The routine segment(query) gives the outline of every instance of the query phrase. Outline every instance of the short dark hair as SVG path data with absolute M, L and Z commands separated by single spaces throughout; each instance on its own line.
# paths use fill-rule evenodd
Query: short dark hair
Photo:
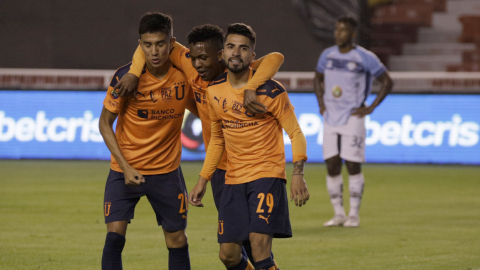
M 147 12 L 141 19 L 139 25 L 139 34 L 140 36 L 145 33 L 157 33 L 161 32 L 171 37 L 173 34 L 172 29 L 173 25 L 173 21 L 171 16 L 167 15 L 157 12 Z
M 356 29 L 358 25 L 358 23 L 356 19 L 354 17 L 350 16 L 343 16 L 339 18 L 338 18 L 337 22 L 340 23 L 346 23 L 350 24 L 350 26 L 354 29 Z
M 220 51 L 223 47 L 223 38 L 224 34 L 223 30 L 219 27 L 215 25 L 209 24 L 205 24 L 193 28 L 187 36 L 187 40 L 188 44 L 195 44 L 199 42 L 209 42 L 213 44 Z
M 255 47 L 256 39 L 256 34 L 251 27 L 245 24 L 241 23 L 236 23 L 228 25 L 227 33 L 225 36 L 225 42 L 228 36 L 228 35 L 233 34 L 241 35 L 247 37 L 250 41 L 253 48 Z

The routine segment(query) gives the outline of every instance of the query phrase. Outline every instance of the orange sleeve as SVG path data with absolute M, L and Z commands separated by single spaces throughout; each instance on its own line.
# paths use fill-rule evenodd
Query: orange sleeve
M 208 180 L 210 180 L 218 165 L 223 155 L 225 143 L 223 135 L 222 126 L 221 120 L 217 116 L 211 105 L 210 106 L 211 102 L 209 102 L 209 109 L 211 121 L 211 136 L 205 159 L 203 167 L 199 175 Z M 208 89 L 207 92 L 207 100 L 209 100 L 208 97 Z
M 116 114 L 120 113 L 124 103 L 124 98 L 118 96 L 114 90 L 113 86 L 109 86 L 106 97 L 104 100 L 103 104 L 107 110 L 111 112 Z
M 277 72 L 283 63 L 284 57 L 282 54 L 274 52 L 267 55 L 259 59 L 252 63 L 252 68 L 256 70 L 255 74 L 249 81 L 245 89 L 257 90 L 259 86 L 263 85 L 266 81 L 274 77 Z
M 306 139 L 298 123 L 295 113 L 291 113 L 284 121 L 280 122 L 281 126 L 286 132 L 291 140 L 292 145 L 293 161 L 294 162 L 301 160 L 307 161 L 306 151 L 307 147 L 306 143 Z
M 143 71 L 145 64 L 145 56 L 143 51 L 139 45 L 136 50 L 133 56 L 132 63 L 130 67 L 129 73 L 136 75 L 138 77 L 140 77 Z
M 176 41 L 170 54 L 169 58 L 173 65 L 175 66 L 186 75 L 189 80 L 195 79 L 198 75 L 198 73 L 194 67 L 192 65 L 191 60 L 189 54 L 190 52 L 188 48 L 177 42 Z
M 267 104 L 268 109 L 272 108 L 271 112 L 276 119 L 281 123 L 287 119 L 290 115 L 294 113 L 294 108 L 289 99 L 287 92 L 283 89 L 282 89 L 284 92 L 280 94 L 276 97 L 273 100 L 272 104 Z M 282 86 L 278 85 L 276 86 L 280 87 Z

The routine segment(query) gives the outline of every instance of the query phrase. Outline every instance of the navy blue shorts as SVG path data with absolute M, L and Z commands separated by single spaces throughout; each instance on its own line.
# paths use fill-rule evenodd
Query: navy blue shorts
M 233 185 L 224 185 L 219 207 L 218 242 L 222 243 L 241 242 L 249 239 L 249 233 L 253 232 L 257 233 L 270 234 L 275 238 L 285 238 L 292 237 L 292 231 L 289 217 L 288 202 L 285 179 L 276 178 L 261 178 L 257 180 L 243 184 Z
M 141 197 L 145 195 L 149 201 L 156 215 L 158 225 L 163 227 L 166 231 L 174 231 L 183 230 L 187 227 L 188 197 L 187 192 L 181 168 L 180 167 L 170 173 L 155 175 L 149 175 L 145 176 L 145 182 L 137 186 L 129 186 L 125 184 L 124 175 L 125 174 L 111 170 L 106 183 L 104 199 L 104 207 L 105 223 L 127 220 L 129 223 L 134 217 L 134 209 Z
M 214 202 L 218 212 L 220 201 L 220 200 L 225 184 L 225 177 L 226 171 L 221 169 L 216 169 L 214 173 L 211 178 L 211 184 Z

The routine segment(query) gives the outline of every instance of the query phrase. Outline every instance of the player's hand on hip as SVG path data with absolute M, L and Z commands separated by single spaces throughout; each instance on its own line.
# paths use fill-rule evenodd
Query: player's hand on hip
M 135 169 L 131 167 L 128 167 L 123 170 L 124 172 L 125 184 L 131 186 L 137 186 L 141 184 L 141 183 L 145 183 L 145 178 Z
M 369 107 L 359 107 L 361 108 L 357 108 L 351 115 L 355 115 L 361 117 L 371 114 L 373 112 L 373 108 Z
M 326 107 L 322 106 L 324 107 L 320 107 L 320 114 L 323 116 L 326 109 Z
M 306 182 L 303 177 L 303 174 L 294 174 L 292 177 L 290 195 L 290 200 L 295 202 L 295 205 L 300 207 L 305 204 L 309 200 L 310 194 L 309 194 Z
M 244 98 L 243 105 L 246 111 L 252 114 L 261 114 L 266 113 L 267 108 L 264 104 L 260 103 L 257 99 L 256 92 L 257 91 L 248 89 L 244 91 Z
M 199 207 L 203 207 L 203 203 L 201 201 L 206 192 L 207 182 L 207 181 L 204 177 L 200 176 L 198 182 L 189 194 L 189 203 L 194 206 Z
M 139 82 L 139 78 L 135 75 L 130 73 L 126 73 L 115 86 L 114 88 L 117 92 L 119 96 L 123 97 L 130 96 L 134 96 L 136 99 L 136 93 L 135 95 Z

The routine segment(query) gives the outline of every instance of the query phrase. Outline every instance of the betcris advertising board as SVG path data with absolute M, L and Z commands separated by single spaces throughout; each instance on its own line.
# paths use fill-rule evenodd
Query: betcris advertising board
M 384 163 L 447 163 L 480 164 L 480 95 L 413 95 L 390 94 L 372 114 L 366 117 L 366 156 L 367 162 Z M 98 123 L 105 92 L 73 91 L 0 91 L 0 159 L 110 159 L 110 154 L 99 132 Z M 307 139 L 309 162 L 322 162 L 323 123 L 314 93 L 289 93 L 293 105 L 300 125 Z M 182 130 L 183 160 L 204 160 L 205 150 L 203 145 L 200 120 L 186 112 Z M 288 136 L 284 134 L 287 161 L 291 161 L 291 146 Z M 375 97 L 371 95 L 366 103 L 371 103 Z

